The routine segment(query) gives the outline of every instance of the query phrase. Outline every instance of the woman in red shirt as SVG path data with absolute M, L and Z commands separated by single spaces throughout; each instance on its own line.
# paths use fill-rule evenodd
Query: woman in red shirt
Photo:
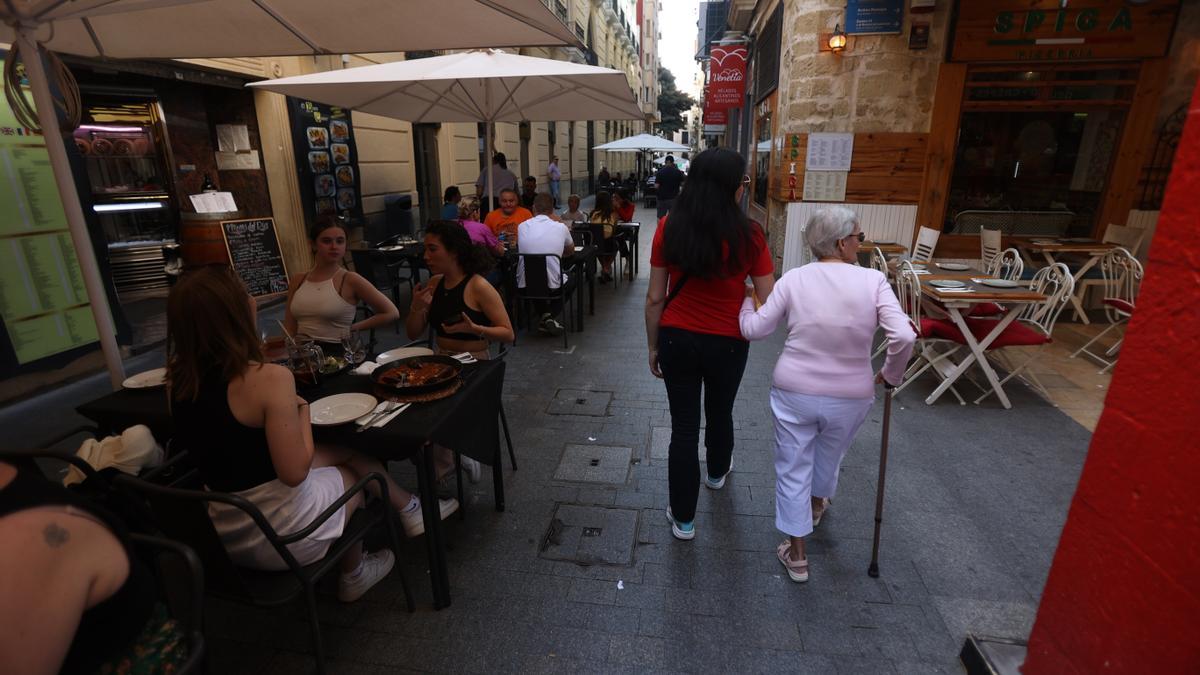
M 726 148 L 711 148 L 694 157 L 689 177 L 668 215 L 661 220 L 652 244 L 650 284 L 645 309 L 650 371 L 665 380 L 672 421 L 668 463 L 670 506 L 667 513 L 675 538 L 686 540 L 694 538 L 694 518 L 700 479 L 698 448 L 702 390 L 706 423 L 706 487 L 720 490 L 732 468 L 733 432 L 732 409 L 748 356 L 748 343 L 741 336 L 738 317 L 745 290 L 745 278 L 750 277 L 759 298 L 765 301 L 774 285 L 772 257 L 761 228 L 744 214 L 738 205 L 747 183 L 744 158 Z

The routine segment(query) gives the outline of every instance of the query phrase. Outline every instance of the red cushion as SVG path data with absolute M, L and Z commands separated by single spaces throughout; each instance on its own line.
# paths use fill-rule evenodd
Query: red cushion
M 1132 314 L 1134 310 L 1134 305 L 1128 301 L 1118 298 L 1105 298 L 1103 302 L 1121 312 L 1128 314 Z
M 979 317 L 1000 315 L 1005 312 L 1004 308 L 995 303 L 989 302 L 985 302 L 974 305 L 967 316 Z
M 1010 346 L 1035 346 L 1045 344 L 1053 341 L 1050 337 L 1021 323 L 1014 321 L 1007 326 L 986 349 L 991 350 Z M 968 318 L 966 321 L 969 328 L 977 340 L 982 340 L 992 331 L 996 324 L 996 320 L 973 318 Z
M 949 319 L 938 319 L 926 317 L 922 317 L 921 324 L 920 337 L 929 338 L 935 338 L 951 340 L 960 344 L 966 344 L 965 340 L 960 330 Z

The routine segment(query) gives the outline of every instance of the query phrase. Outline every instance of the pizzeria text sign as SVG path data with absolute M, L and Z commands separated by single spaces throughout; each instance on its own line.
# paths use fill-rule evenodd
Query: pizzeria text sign
M 739 108 L 744 104 L 746 71 L 748 50 L 746 45 L 722 45 L 714 44 L 711 49 L 711 55 L 709 79 L 705 94 L 703 121 L 706 127 L 726 125 L 728 121 L 728 109 Z
M 1179 9 L 1179 0 L 1072 0 L 1068 4 L 1056 0 L 962 0 L 957 5 L 950 61 L 1046 61 L 1145 58 L 1163 57 L 1167 52 Z

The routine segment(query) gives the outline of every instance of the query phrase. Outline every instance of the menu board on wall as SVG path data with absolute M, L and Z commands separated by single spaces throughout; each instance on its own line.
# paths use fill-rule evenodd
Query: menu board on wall
M 287 292 L 288 286 L 287 270 L 282 257 L 273 218 L 261 218 L 221 222 L 222 232 L 232 266 L 246 285 L 250 294 L 255 297 Z
M 806 158 L 806 171 L 849 171 L 853 154 L 854 135 L 850 133 L 811 133 L 808 138 Z
M 349 110 L 288 97 L 293 141 L 300 180 L 301 199 L 305 209 L 306 223 L 311 225 L 319 215 L 335 215 L 347 217 L 354 222 L 363 222 L 361 184 L 357 163 L 358 157 Z
M 0 358 L 21 365 L 96 342 L 98 334 L 44 141 L 41 135 L 21 125 L 5 100 L 0 99 L 0 313 L 12 352 Z

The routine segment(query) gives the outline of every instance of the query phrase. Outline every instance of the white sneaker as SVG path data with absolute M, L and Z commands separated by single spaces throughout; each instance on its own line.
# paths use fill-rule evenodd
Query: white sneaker
M 421 506 L 418 501 L 418 507 L 399 514 L 406 535 L 411 538 L 415 538 L 424 534 L 425 530 Z M 460 508 L 457 499 L 449 499 L 439 499 L 440 518 L 443 520 Z
M 718 480 L 706 475 L 704 481 L 707 488 L 714 490 L 718 490 L 724 487 L 727 477 L 732 473 L 733 467 L 733 461 L 731 457 L 729 470 L 723 475 Z
M 476 484 L 480 482 L 482 474 L 482 468 L 479 462 L 471 458 L 464 456 L 460 456 L 462 467 L 471 483 Z
M 356 601 L 378 582 L 387 576 L 393 568 L 395 559 L 391 550 L 383 549 L 374 553 L 364 555 L 359 570 L 352 574 L 342 574 L 339 579 L 337 596 L 340 601 L 349 603 Z

